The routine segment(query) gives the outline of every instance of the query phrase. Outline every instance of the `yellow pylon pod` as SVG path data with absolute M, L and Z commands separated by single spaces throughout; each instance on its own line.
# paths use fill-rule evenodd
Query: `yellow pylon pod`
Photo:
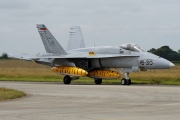
M 70 66 L 56 66 L 58 67 L 53 67 L 50 69 L 54 72 L 56 72 L 60 74 L 74 76 L 85 76 L 89 73 L 87 71 L 81 68 Z
M 93 71 L 89 71 L 87 76 L 93 78 L 103 78 L 108 79 L 117 78 L 121 77 L 121 74 L 115 71 L 109 70 L 91 70 Z

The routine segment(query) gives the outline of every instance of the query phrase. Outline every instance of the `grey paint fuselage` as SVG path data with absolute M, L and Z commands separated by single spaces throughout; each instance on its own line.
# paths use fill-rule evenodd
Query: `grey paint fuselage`
M 148 52 L 143 51 L 139 52 L 140 51 L 134 51 L 126 50 L 118 46 L 102 46 L 98 47 L 94 47 L 84 48 L 68 51 L 70 53 L 77 53 L 75 52 L 82 53 L 94 52 L 96 54 L 105 54 L 103 55 L 110 54 L 115 55 L 119 54 L 123 56 L 121 56 L 104 58 L 96 58 L 88 59 L 90 58 L 84 59 L 78 59 L 76 63 L 76 60 L 72 59 L 69 61 L 75 61 L 76 66 L 78 67 L 82 67 L 81 65 L 79 66 L 78 63 L 79 61 L 80 63 L 85 60 L 90 60 L 91 67 L 94 68 L 131 68 L 134 66 L 136 66 L 140 68 L 151 69 L 166 69 L 170 68 L 173 64 L 169 61 L 165 59 L 155 55 Z

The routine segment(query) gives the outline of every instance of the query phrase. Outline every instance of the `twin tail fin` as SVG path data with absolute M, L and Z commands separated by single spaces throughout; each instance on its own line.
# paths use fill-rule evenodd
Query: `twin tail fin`
M 48 53 L 61 54 L 66 55 L 67 53 L 63 48 L 54 37 L 50 32 L 47 27 L 43 24 L 37 24 L 37 28 L 40 35 L 46 51 Z

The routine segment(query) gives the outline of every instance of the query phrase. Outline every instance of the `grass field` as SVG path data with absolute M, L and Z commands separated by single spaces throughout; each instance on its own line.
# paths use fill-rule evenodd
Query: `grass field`
M 0 60 L 0 80 L 3 81 L 28 81 L 47 82 L 62 82 L 63 76 L 62 76 L 51 71 L 50 67 L 40 65 L 34 62 L 19 60 Z M 176 66 L 176 67 L 170 69 L 162 70 L 154 70 L 142 71 L 135 73 L 131 73 L 130 76 L 133 84 L 161 84 L 180 85 L 180 66 Z M 94 83 L 93 79 L 85 77 L 83 77 L 78 80 L 73 81 L 73 82 L 82 83 Z M 120 77 L 119 79 L 105 80 L 103 80 L 103 84 L 119 84 L 121 79 Z
M 20 91 L 11 89 L 4 88 L 0 88 L 0 101 L 13 99 L 18 98 L 25 96 L 26 96 L 26 94 Z

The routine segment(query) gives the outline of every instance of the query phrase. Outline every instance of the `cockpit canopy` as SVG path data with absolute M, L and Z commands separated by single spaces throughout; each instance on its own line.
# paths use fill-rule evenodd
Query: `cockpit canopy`
M 145 50 L 142 50 L 138 44 L 130 43 L 126 44 L 123 44 L 118 47 L 120 47 L 127 50 L 138 52 L 143 52 Z

